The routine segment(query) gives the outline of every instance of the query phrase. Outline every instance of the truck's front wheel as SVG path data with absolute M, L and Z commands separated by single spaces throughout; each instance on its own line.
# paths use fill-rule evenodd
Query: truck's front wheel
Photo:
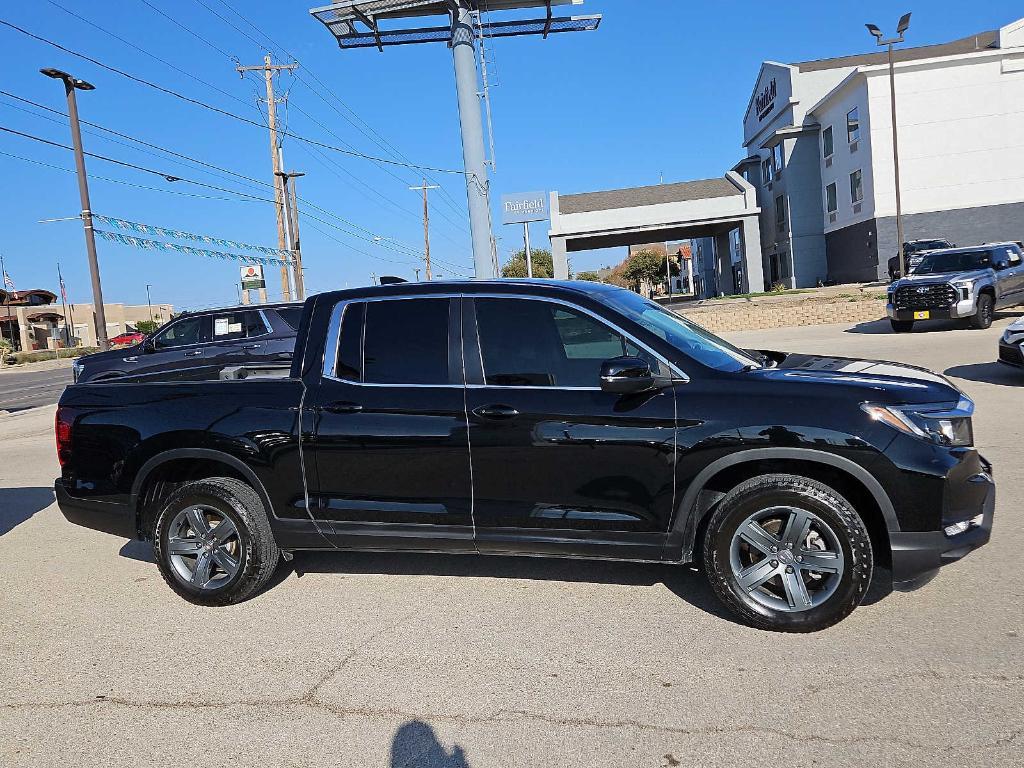
M 981 293 L 977 299 L 977 310 L 975 315 L 971 316 L 969 323 L 970 327 L 976 329 L 986 329 L 991 326 L 994 318 L 994 302 L 992 296 L 986 293 Z
M 184 599 L 200 605 L 219 606 L 243 601 L 259 591 L 271 577 L 279 560 L 279 554 L 262 501 L 252 488 L 239 480 L 220 477 L 190 482 L 179 488 L 167 501 L 158 517 L 154 534 L 154 547 L 158 567 L 166 583 Z
M 821 482 L 793 475 L 773 474 L 753 478 L 732 489 L 719 504 L 707 526 L 704 544 L 704 561 L 712 587 L 720 599 L 749 625 L 774 631 L 811 632 L 833 625 L 854 610 L 864 597 L 872 576 L 872 553 L 870 537 L 860 516 L 842 496 Z

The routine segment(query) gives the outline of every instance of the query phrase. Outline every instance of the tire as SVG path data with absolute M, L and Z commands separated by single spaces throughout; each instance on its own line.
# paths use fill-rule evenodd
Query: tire
M 782 473 L 755 477 L 738 485 L 723 498 L 707 525 L 703 545 L 704 564 L 712 587 L 718 598 L 744 622 L 758 629 L 787 632 L 811 632 L 824 629 L 844 619 L 861 603 L 870 583 L 874 564 L 869 534 L 855 509 L 837 492 L 818 481 Z M 827 570 L 815 572 L 811 562 Z M 758 528 L 748 527 L 753 518 Z M 798 527 L 801 534 L 789 534 Z
M 217 477 L 187 483 L 174 492 L 158 515 L 154 535 L 155 556 L 161 575 L 170 588 L 187 601 L 203 606 L 222 606 L 246 600 L 264 587 L 273 574 L 280 557 L 263 502 L 251 486 L 232 478 Z
M 985 293 L 981 293 L 977 299 L 977 312 L 969 319 L 969 324 L 971 328 L 981 330 L 989 328 L 992 324 L 994 317 L 994 301 L 992 295 Z
M 914 325 L 914 320 L 897 320 L 889 318 L 893 331 L 897 333 L 903 333 L 910 332 Z

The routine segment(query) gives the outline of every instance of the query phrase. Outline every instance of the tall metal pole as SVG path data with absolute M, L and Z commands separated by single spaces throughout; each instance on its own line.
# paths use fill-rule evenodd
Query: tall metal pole
M 152 307 L 150 290 L 152 285 L 148 284 L 146 285 L 147 297 L 147 301 L 149 309 L 149 316 L 150 324 L 152 325 L 154 321 Z
M 110 345 L 107 333 L 104 304 L 93 225 L 92 215 L 76 98 L 76 90 L 79 86 L 86 90 L 90 90 L 94 87 L 69 75 L 53 70 L 43 70 L 45 75 L 62 79 L 66 90 L 68 109 L 82 210 L 81 214 L 91 277 L 96 340 L 101 350 L 108 350 Z
M 527 271 L 527 278 L 533 278 L 532 260 L 532 256 L 529 233 L 529 224 L 525 222 L 523 223 L 524 233 L 524 245 L 525 249 L 524 253 Z
M 487 174 L 481 107 L 477 91 L 477 75 L 473 16 L 467 0 L 458 0 L 457 9 L 453 11 L 452 47 L 462 138 L 471 234 L 476 279 L 489 279 L 496 277 L 491 252 L 491 234 L 489 214 L 489 184 Z
M 898 138 L 897 115 L 893 51 L 893 45 L 891 41 L 888 45 L 888 56 L 890 87 L 894 169 L 895 183 L 895 194 L 898 248 L 899 250 L 900 276 L 907 277 L 907 270 L 906 257 L 903 246 L 904 240 L 904 233 L 902 215 Z
M 288 172 L 280 171 L 275 174 L 282 180 L 288 249 L 291 253 L 292 285 L 294 286 L 294 294 L 297 299 L 304 300 L 305 296 L 300 240 L 299 236 L 296 179 L 306 174 L 302 172 Z
M 12 352 L 16 347 L 14 336 L 12 315 L 10 313 L 10 294 L 7 288 L 6 281 L 7 275 L 2 253 L 0 253 L 0 290 L 4 290 L 5 304 Z

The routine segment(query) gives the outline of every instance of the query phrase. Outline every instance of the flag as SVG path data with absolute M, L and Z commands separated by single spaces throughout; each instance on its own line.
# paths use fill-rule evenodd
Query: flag
M 68 300 L 65 284 L 62 277 L 59 266 L 58 264 L 58 270 L 59 282 L 60 290 L 63 302 L 67 304 Z
M 3 273 L 3 283 L 5 288 L 9 289 L 7 301 L 17 300 L 19 298 L 13 281 L 5 270 Z

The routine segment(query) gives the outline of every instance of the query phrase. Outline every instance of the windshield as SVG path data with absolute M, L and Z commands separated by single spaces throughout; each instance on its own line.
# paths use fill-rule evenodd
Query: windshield
M 926 254 L 912 273 L 916 275 L 964 272 L 987 268 L 991 266 L 993 259 L 993 253 L 987 249 L 978 251 L 956 252 L 938 252 Z
M 704 365 L 721 371 L 735 371 L 762 367 L 760 362 L 749 354 L 658 304 L 635 293 L 625 290 L 617 290 L 605 294 L 608 304 L 649 331 L 655 334 L 691 358 Z
M 943 248 L 949 248 L 951 244 L 947 241 L 943 240 L 923 240 L 910 243 L 905 243 L 904 248 L 904 252 L 909 255 L 920 251 Z

